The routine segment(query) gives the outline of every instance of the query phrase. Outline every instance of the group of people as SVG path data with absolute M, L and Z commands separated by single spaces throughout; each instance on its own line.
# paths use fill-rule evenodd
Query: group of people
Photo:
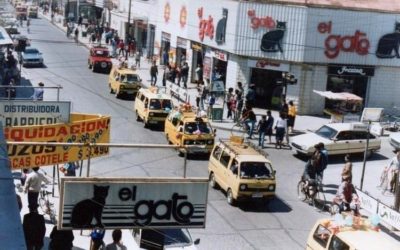
M 187 62 L 186 61 L 182 61 L 180 65 L 178 65 L 174 66 L 168 63 L 164 66 L 163 78 L 162 79 L 162 84 L 165 88 L 167 80 L 179 86 L 181 86 L 181 81 L 183 84 L 183 88 L 187 89 L 187 84 L 189 72 L 189 66 Z

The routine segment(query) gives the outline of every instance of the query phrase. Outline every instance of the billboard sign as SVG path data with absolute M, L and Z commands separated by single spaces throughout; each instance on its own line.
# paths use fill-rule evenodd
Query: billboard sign
M 85 229 L 97 227 L 102 227 L 106 229 L 119 228 L 201 228 L 205 227 L 208 186 L 208 180 L 204 178 L 89 178 L 61 178 L 61 184 L 60 205 L 58 227 L 62 229 Z
M 25 126 L 40 125 L 60 123 L 68 123 L 70 116 L 70 102 L 63 102 L 43 101 L 39 102 L 23 101 L 10 101 L 0 101 L 0 120 L 4 127 L 19 126 Z
M 79 114 L 73 113 L 70 118 L 71 122 L 67 124 L 56 124 L 29 126 L 6 127 L 3 129 L 5 137 L 8 142 L 12 141 L 23 142 L 65 142 L 88 143 L 109 143 L 110 139 L 110 116 Z M 77 147 L 65 146 L 31 145 L 8 145 L 7 149 L 10 162 L 12 169 L 18 169 L 39 166 L 53 165 L 62 163 L 71 162 L 87 159 L 89 155 L 89 148 L 86 146 Z M 91 147 L 91 158 L 107 155 L 109 151 L 108 147 Z

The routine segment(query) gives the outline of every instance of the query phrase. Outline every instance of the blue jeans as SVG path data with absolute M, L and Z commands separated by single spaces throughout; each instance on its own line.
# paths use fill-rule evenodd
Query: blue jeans
M 157 75 L 151 75 L 151 85 L 153 85 L 153 78 L 154 80 L 154 85 L 156 85 L 157 79 Z
M 259 130 L 259 144 L 258 146 L 264 147 L 264 143 L 265 135 L 266 133 L 263 131 L 260 132 Z
M 248 127 L 250 128 L 248 132 L 249 137 L 252 137 L 254 129 L 254 128 L 256 121 L 252 120 L 246 120 L 245 122 Z

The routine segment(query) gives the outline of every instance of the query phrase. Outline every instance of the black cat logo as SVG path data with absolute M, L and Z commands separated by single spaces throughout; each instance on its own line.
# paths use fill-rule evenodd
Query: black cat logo
M 225 42 L 226 29 L 228 13 L 228 9 L 223 8 L 222 13 L 222 19 L 219 20 L 217 24 L 216 33 L 216 43 L 219 45 L 224 44 Z
M 399 50 L 400 40 L 400 23 L 396 21 L 395 26 L 395 31 L 392 33 L 386 34 L 384 35 L 380 38 L 377 46 L 376 55 L 379 58 L 393 58 L 395 57 L 400 58 Z
M 73 208 L 71 218 L 71 226 L 74 228 L 93 228 L 93 226 L 99 227 L 103 228 L 104 226 L 102 222 L 102 214 L 106 199 L 108 195 L 109 186 L 100 186 L 94 185 L 93 198 L 83 200 L 77 203 Z M 96 220 L 96 224 L 92 225 L 93 218 Z
M 276 28 L 265 33 L 262 38 L 261 43 L 260 49 L 265 52 L 276 52 L 280 51 L 282 54 L 283 52 L 281 43 L 285 33 L 286 29 L 286 22 L 283 22 L 277 21 Z

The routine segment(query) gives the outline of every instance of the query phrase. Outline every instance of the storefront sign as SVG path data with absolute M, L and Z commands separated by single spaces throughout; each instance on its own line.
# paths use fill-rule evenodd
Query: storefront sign
M 372 214 L 375 214 L 378 210 L 378 201 L 372 197 L 358 189 L 356 189 L 360 202 L 360 207 L 368 212 Z
M 285 72 L 289 72 L 289 64 L 285 64 L 265 59 L 262 59 L 258 60 L 248 60 L 248 65 L 250 68 L 254 68 L 267 69 L 272 70 Z
M 58 224 L 58 229 L 86 229 L 98 226 L 107 229 L 120 228 L 150 228 L 154 229 L 161 228 L 204 228 L 206 216 L 208 180 L 203 178 L 188 178 L 184 179 L 178 178 L 62 178 L 60 198 L 61 203 Z
M 4 127 L 4 134 L 7 141 L 32 142 L 68 142 L 91 143 L 109 143 L 110 139 L 110 117 L 98 115 L 78 114 L 72 113 L 70 119 L 73 122 L 66 124 L 57 124 L 30 126 L 8 127 Z M 28 168 L 30 167 L 52 165 L 69 162 L 83 160 L 88 158 L 89 147 L 67 147 L 69 146 L 59 147 L 53 146 L 9 145 L 7 148 L 8 154 L 12 169 Z M 108 154 L 108 147 L 92 147 L 91 157 L 100 157 Z
M 182 28 L 184 28 L 186 24 L 187 20 L 187 11 L 186 6 L 182 6 L 180 12 L 180 17 L 179 21 Z
M 330 65 L 332 66 L 328 66 L 328 74 L 333 75 L 355 76 L 366 76 L 370 77 L 374 76 L 374 68 L 372 67 L 366 67 L 350 65 Z
M 169 42 L 171 38 L 171 34 L 163 32 L 162 32 L 161 36 L 161 40 L 164 41 L 165 41 Z
M 274 19 L 273 18 L 269 16 L 261 17 L 257 17 L 254 9 L 251 9 L 247 11 L 247 13 L 251 21 L 251 28 L 256 29 L 261 28 L 272 29 L 276 27 L 276 23 Z
M 326 34 L 330 35 L 325 39 L 325 54 L 327 58 L 334 59 L 339 55 L 341 51 L 346 52 L 356 53 L 363 56 L 369 54 L 370 43 L 365 33 L 358 30 L 355 31 L 354 35 L 346 35 L 344 36 L 331 34 L 332 30 L 332 22 L 331 21 L 327 22 L 323 22 L 319 23 L 317 29 L 320 34 Z
M 39 125 L 59 123 L 68 123 L 70 115 L 70 102 L 55 102 L 45 101 L 37 102 L 33 103 L 29 101 L 0 101 L 0 120 L 4 127 L 17 126 Z
M 202 52 L 203 48 L 202 49 L 202 44 L 195 42 L 191 42 L 191 46 L 192 50 L 200 52 Z
M 177 37 L 177 47 L 180 48 L 187 49 L 188 40 L 185 39 L 180 37 Z
M 205 36 L 209 37 L 212 40 L 214 37 L 214 27 L 213 18 L 210 14 L 208 17 L 209 18 L 203 18 L 203 7 L 202 7 L 198 9 L 197 12 L 199 19 L 199 38 L 202 42 L 203 41 Z
M 168 23 L 170 18 L 171 10 L 171 8 L 169 2 L 167 2 L 164 7 L 164 17 L 165 23 Z
M 400 229 L 400 213 L 381 203 L 379 203 L 378 208 L 378 215 L 382 221 L 397 229 Z
M 227 53 L 222 51 L 216 50 L 212 50 L 211 52 L 211 56 L 218 59 L 219 60 L 223 61 L 227 61 Z

